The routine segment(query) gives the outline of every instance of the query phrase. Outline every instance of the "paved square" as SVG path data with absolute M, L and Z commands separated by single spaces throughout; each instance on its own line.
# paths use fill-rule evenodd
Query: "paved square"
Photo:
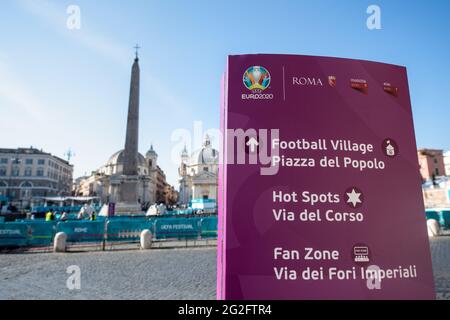
M 0 299 L 215 299 L 216 263 L 216 249 L 212 247 L 195 248 L 142 250 L 103 251 L 57 254 L 50 253 L 28 254 L 0 254 Z M 436 285 L 437 299 L 450 299 L 450 235 L 430 240 Z M 69 290 L 66 285 L 68 275 L 65 270 L 72 265 L 78 265 L 81 270 L 81 290 Z

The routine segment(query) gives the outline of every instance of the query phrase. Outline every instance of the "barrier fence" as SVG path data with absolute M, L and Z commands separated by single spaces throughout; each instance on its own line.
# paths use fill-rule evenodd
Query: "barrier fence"
M 94 221 L 80 220 L 82 221 L 51 221 L 51 222 L 32 220 L 25 220 L 13 222 L 0 222 L 0 247 L 44 247 L 52 245 L 55 235 L 60 232 L 64 232 L 67 236 L 67 243 L 71 244 L 84 243 L 93 243 L 99 244 L 104 243 L 137 242 L 140 240 L 140 235 L 143 230 L 150 230 L 154 240 L 170 240 L 209 239 L 217 238 L 217 216 L 211 216 L 207 217 L 180 217 L 174 218 L 158 217 L 148 218 L 144 217 L 134 218 L 119 217 L 111 218 L 105 218 Z

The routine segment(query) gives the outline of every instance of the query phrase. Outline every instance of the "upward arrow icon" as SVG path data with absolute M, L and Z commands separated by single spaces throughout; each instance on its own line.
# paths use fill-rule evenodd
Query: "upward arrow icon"
M 246 144 L 250 148 L 250 152 L 252 152 L 252 153 L 256 151 L 256 148 L 259 144 L 257 140 L 253 137 L 252 136 Z

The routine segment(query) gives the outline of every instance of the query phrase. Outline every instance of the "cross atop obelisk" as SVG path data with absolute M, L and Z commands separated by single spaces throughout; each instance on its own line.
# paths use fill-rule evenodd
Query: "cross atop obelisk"
M 135 51 L 136 59 L 139 59 L 138 55 L 139 51 L 140 48 L 141 50 L 141 48 L 137 43 L 135 47 L 134 46 Z

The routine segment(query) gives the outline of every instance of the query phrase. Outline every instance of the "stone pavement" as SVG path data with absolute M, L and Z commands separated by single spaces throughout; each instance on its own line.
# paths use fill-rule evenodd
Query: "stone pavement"
M 46 253 L 0 254 L 0 299 L 215 299 L 216 263 L 216 249 L 212 247 L 190 248 L 139 250 L 123 250 L 84 252 L 73 252 L 61 254 Z M 450 299 L 450 236 L 444 236 L 430 240 L 437 293 L 437 299 Z M 65 270 L 72 265 L 78 265 L 81 270 L 81 290 L 69 290 L 66 285 L 68 275 Z
M 449 235 L 439 237 L 430 239 L 430 243 L 432 259 L 433 263 L 433 269 L 435 281 L 437 299 L 441 299 L 450 300 L 450 235 Z
M 47 253 L 31 254 L 6 254 L 0 256 L 0 299 L 200 299 L 215 299 L 216 263 L 216 250 L 212 247 L 207 248 L 171 249 L 160 249 L 145 251 L 137 250 L 84 252 L 78 253 L 73 252 L 60 254 Z M 81 273 L 81 290 L 69 290 L 65 284 L 69 276 L 65 270 L 72 265 L 80 266 Z

